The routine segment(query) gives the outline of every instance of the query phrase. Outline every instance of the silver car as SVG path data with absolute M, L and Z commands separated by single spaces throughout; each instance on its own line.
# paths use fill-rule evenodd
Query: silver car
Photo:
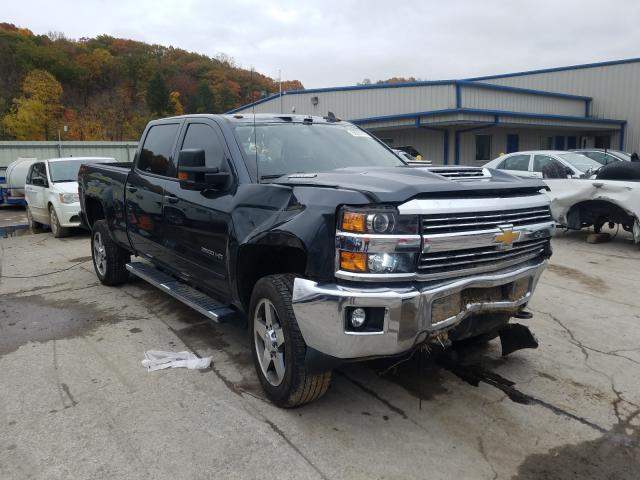
M 621 151 L 617 150 L 603 149 L 591 148 L 593 149 L 577 149 L 572 151 L 586 156 L 604 165 L 617 161 L 631 161 L 631 154 Z
M 544 150 L 528 151 L 516 152 L 500 156 L 484 165 L 484 167 L 489 168 L 498 169 L 517 176 L 531 178 L 543 178 L 543 169 L 550 163 L 555 161 L 560 163 L 566 170 L 567 176 L 571 178 L 583 178 L 591 176 L 596 171 L 603 166 L 602 164 L 584 155 L 578 153 L 566 151 Z

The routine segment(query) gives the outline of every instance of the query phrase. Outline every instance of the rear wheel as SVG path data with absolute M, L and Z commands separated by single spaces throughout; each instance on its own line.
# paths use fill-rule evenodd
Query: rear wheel
M 257 374 L 267 397 L 275 404 L 281 407 L 290 408 L 314 401 L 326 393 L 331 381 L 331 371 L 313 375 L 307 373 L 305 366 L 306 345 L 296 321 L 291 302 L 291 293 L 295 276 L 291 274 L 279 274 L 265 277 L 259 280 L 254 287 L 251 298 L 249 327 L 252 356 Z
M 65 237 L 69 235 L 69 228 L 61 227 L 54 207 L 50 205 L 49 209 L 50 217 L 50 227 L 54 237 L 59 238 Z
M 91 238 L 92 255 L 94 267 L 97 276 L 101 283 L 105 285 L 114 286 L 124 283 L 129 277 L 126 265 L 130 260 L 130 253 L 116 244 L 111 238 L 106 221 L 104 220 L 98 220 L 93 226 Z
M 27 221 L 29 226 L 31 230 L 36 230 L 40 229 L 42 225 L 38 222 L 34 221 L 31 211 L 29 206 L 27 205 L 26 209 Z

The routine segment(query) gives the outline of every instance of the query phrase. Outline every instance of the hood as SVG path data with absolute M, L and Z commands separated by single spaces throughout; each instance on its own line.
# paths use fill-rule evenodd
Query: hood
M 57 191 L 64 193 L 78 193 L 78 182 L 73 181 L 71 182 L 61 182 L 53 183 L 54 189 Z
M 312 186 L 344 189 L 357 191 L 367 196 L 371 202 L 402 202 L 418 196 L 438 196 L 442 194 L 458 194 L 464 197 L 474 194 L 499 195 L 509 193 L 509 191 L 536 192 L 547 187 L 541 180 L 516 177 L 496 170 L 490 170 L 491 176 L 476 181 L 450 179 L 424 169 L 407 166 L 398 167 L 354 167 L 310 174 L 286 175 L 275 179 L 273 183 L 292 186 Z

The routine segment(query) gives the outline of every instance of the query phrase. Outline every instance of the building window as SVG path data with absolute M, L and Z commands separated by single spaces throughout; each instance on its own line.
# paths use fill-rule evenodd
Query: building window
M 541 136 L 540 139 L 540 149 L 545 150 L 552 150 L 553 148 L 553 137 L 551 136 Z
M 601 136 L 595 136 L 594 143 L 594 147 L 597 148 L 607 149 L 611 148 L 611 137 L 608 135 L 603 135 Z
M 476 147 L 475 160 L 490 160 L 491 154 L 491 135 L 476 135 Z

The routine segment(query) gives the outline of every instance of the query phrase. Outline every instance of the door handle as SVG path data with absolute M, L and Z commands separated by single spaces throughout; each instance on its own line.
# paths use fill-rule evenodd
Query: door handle
M 127 186 L 127 191 L 131 193 L 135 193 L 138 189 L 135 187 L 131 186 Z
M 179 198 L 174 195 L 165 195 L 164 197 L 167 202 L 173 204 L 178 203 L 179 199 Z

